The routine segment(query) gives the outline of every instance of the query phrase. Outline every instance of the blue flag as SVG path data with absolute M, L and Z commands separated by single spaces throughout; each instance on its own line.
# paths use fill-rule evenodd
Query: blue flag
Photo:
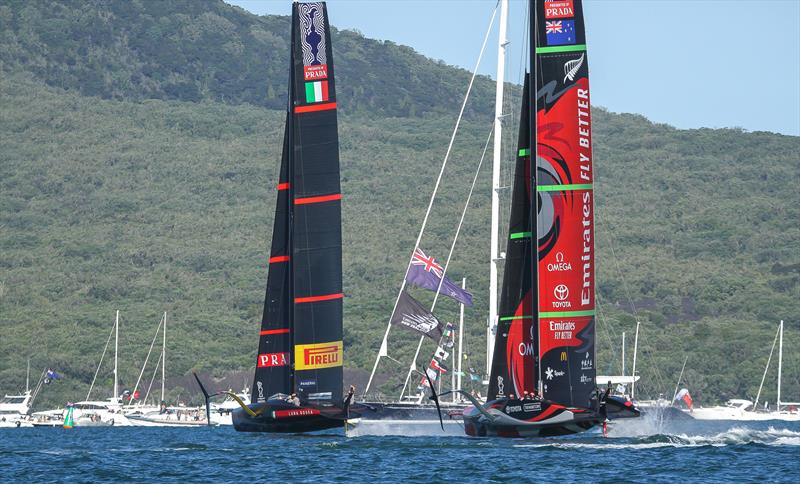
M 422 250 L 417 248 L 412 259 L 410 268 L 406 278 L 407 282 L 415 286 L 431 290 L 436 291 L 439 286 L 443 273 L 442 267 L 431 257 L 426 256 Z M 458 286 L 455 283 L 445 276 L 441 286 L 440 293 L 456 300 L 468 306 L 473 307 L 472 294 Z
M 548 46 L 569 45 L 576 44 L 576 36 L 574 20 L 558 20 L 556 21 L 545 21 L 545 27 L 547 44 Z

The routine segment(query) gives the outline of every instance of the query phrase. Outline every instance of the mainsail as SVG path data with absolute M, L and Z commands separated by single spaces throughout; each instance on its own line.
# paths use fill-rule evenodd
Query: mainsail
M 321 405 L 340 404 L 342 395 L 342 313 L 341 202 L 336 102 L 330 30 L 325 2 L 293 4 L 291 54 L 291 68 L 288 105 L 266 292 L 252 397 L 252 402 L 264 402 L 275 393 L 297 393 L 302 401 Z
M 512 191 L 511 208 L 505 266 L 498 316 L 498 320 L 488 393 L 489 399 L 513 395 L 518 396 L 536 389 L 535 341 L 536 335 L 533 313 L 533 284 L 534 276 L 531 272 L 532 262 L 531 197 L 529 106 L 529 79 L 526 75 L 524 84 L 522 109 L 520 115 L 518 150 Z
M 489 385 L 489 398 L 518 395 L 540 388 L 545 399 L 563 404 L 588 408 L 595 387 L 594 280 L 594 210 L 588 74 L 582 6 L 580 1 L 545 1 L 531 2 L 533 31 L 531 65 L 536 91 L 535 100 L 531 95 L 529 77 L 525 79 L 517 160 L 512 196 L 509 234 L 496 340 Z M 534 139 L 536 147 L 535 170 L 530 148 Z M 532 116 L 529 107 L 535 103 L 536 108 Z M 536 234 L 537 245 L 532 244 L 532 234 Z

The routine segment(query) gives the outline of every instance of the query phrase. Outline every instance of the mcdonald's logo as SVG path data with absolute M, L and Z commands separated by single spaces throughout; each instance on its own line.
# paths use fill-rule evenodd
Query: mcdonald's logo
M 566 351 L 562 351 L 560 355 L 560 359 L 562 362 L 566 362 L 567 360 L 567 353 Z

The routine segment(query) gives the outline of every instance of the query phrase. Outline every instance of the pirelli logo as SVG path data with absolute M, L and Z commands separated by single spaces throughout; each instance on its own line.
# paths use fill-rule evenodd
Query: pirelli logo
M 335 341 L 337 342 L 320 343 L 295 346 L 295 370 L 306 370 L 319 369 L 342 366 L 343 354 L 343 348 L 342 341 Z

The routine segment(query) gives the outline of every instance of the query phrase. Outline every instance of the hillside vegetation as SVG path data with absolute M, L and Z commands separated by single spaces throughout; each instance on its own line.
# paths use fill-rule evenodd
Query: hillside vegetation
M 177 379 L 194 369 L 218 375 L 252 368 L 263 296 L 284 116 L 287 18 L 258 17 L 216 1 L 88 2 L 10 1 L 0 6 L 0 321 L 0 393 L 22 388 L 29 354 L 35 374 L 46 365 L 59 369 L 65 379 L 46 388 L 40 407 L 83 397 L 93 376 L 117 309 L 121 310 L 121 384 L 133 387 L 162 312 L 169 312 L 168 372 Z M 800 192 L 800 138 L 730 129 L 678 130 L 637 116 L 593 110 L 598 209 L 599 355 L 601 373 L 618 373 L 620 332 L 631 342 L 636 320 L 642 321 L 639 396 L 671 393 L 685 356 L 689 359 L 683 382 L 701 402 L 755 395 L 779 319 L 785 319 L 784 399 L 800 397 Z M 344 227 L 346 365 L 353 369 L 370 370 L 452 128 L 469 73 L 419 56 L 410 49 L 339 30 L 334 39 L 339 91 Z M 439 259 L 444 259 L 491 124 L 492 84 L 481 78 L 453 154 L 423 247 Z M 448 273 L 466 278 L 477 306 L 467 312 L 469 365 L 482 369 L 486 309 L 490 167 L 485 164 Z M 413 334 L 393 333 L 391 357 L 407 362 L 417 342 Z M 404 375 L 404 365 L 382 364 L 383 390 L 394 394 Z M 437 314 L 447 321 L 457 317 L 455 303 L 439 302 Z M 101 371 L 97 396 L 110 392 L 110 368 Z M 774 402 L 774 363 L 765 396 Z M 414 296 L 429 302 L 429 294 L 417 291 Z

